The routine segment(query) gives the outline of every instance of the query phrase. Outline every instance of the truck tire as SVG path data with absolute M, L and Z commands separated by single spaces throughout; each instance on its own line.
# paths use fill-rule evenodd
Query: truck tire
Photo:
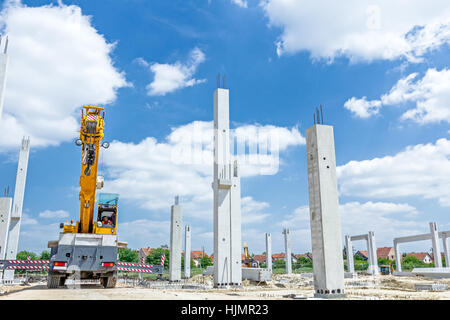
M 102 277 L 101 280 L 101 284 L 102 284 L 104 288 L 114 288 L 116 287 L 117 277 L 115 276 L 110 276 L 106 277 Z

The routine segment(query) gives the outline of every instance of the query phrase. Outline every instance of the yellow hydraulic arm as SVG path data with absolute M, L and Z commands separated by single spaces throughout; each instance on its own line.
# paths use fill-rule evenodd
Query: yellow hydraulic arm
M 100 143 L 104 136 L 103 134 L 105 113 L 104 108 L 93 106 L 83 106 L 81 123 L 80 136 L 76 143 L 82 147 L 80 189 L 79 199 L 80 201 L 80 221 L 78 233 L 92 233 L 93 229 L 93 223 L 95 200 L 97 184 L 97 175 L 99 148 L 102 146 L 106 148 L 110 145 L 106 142 L 100 145 Z

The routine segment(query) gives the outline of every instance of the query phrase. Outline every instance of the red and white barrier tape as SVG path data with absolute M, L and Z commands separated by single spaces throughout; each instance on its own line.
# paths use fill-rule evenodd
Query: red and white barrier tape
M 8 269 L 13 269 L 17 270 L 21 269 L 32 270 L 48 270 L 49 268 L 49 266 L 9 266 L 5 268 Z
M 117 262 L 117 265 L 129 266 L 140 267 L 153 267 L 152 265 L 140 264 L 133 263 L 121 262 Z
M 48 264 L 51 262 L 48 260 L 8 260 L 8 263 L 12 263 L 16 264 L 21 263 L 27 263 L 42 264 L 46 263 Z
M 143 269 L 133 268 L 117 267 L 117 270 L 120 271 L 128 271 L 137 272 L 150 273 L 154 273 L 150 270 Z

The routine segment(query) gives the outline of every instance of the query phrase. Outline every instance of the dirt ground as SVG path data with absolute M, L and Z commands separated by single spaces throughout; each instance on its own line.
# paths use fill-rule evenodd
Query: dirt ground
M 47 289 L 44 282 L 29 285 L 11 286 L 0 286 L 0 300 L 18 299 L 33 300 L 137 300 L 179 300 L 189 299 L 200 300 L 229 300 L 244 299 L 253 300 L 276 299 L 313 299 L 313 293 L 312 278 L 304 275 L 296 274 L 287 275 L 275 274 L 272 281 L 260 284 L 248 281 L 244 281 L 242 288 L 230 289 L 211 289 L 212 276 L 196 276 L 184 283 L 191 286 L 184 289 L 179 285 L 172 287 L 163 283 L 154 282 L 158 287 L 151 288 L 123 283 L 119 283 L 115 289 L 104 289 L 94 284 L 86 285 L 76 288 Z M 450 279 L 428 279 L 420 277 L 405 277 L 383 276 L 376 277 L 359 275 L 356 279 L 345 279 L 347 299 L 410 299 L 433 300 L 450 299 Z M 448 285 L 448 289 L 440 292 L 424 291 L 418 291 L 414 289 L 414 284 L 425 284 L 440 283 Z M 198 285 L 198 289 L 192 287 Z M 153 286 L 153 282 L 148 285 Z

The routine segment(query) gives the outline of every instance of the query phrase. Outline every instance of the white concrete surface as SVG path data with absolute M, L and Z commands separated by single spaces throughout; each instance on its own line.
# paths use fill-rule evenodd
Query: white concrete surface
M 272 244 L 271 235 L 270 233 L 266 233 L 266 268 L 270 270 L 271 272 L 273 271 L 272 260 Z
M 29 138 L 23 138 L 20 149 L 16 179 L 14 196 L 8 235 L 6 255 L 6 259 L 16 259 L 17 250 L 18 246 L 22 213 L 25 189 L 26 180 L 28 163 L 30 146 L 30 142 Z M 6 270 L 4 273 L 4 280 L 10 280 L 14 279 L 14 270 Z
M 186 279 L 190 278 L 191 272 L 191 264 L 190 266 L 191 258 L 191 229 L 189 225 L 185 225 L 185 248 L 184 253 L 185 257 L 184 262 L 184 278 L 186 278 Z
M 182 239 L 182 211 L 181 207 L 178 203 L 178 198 L 176 198 L 175 204 L 171 206 L 171 214 L 170 237 L 170 247 L 169 270 L 169 281 L 173 282 L 181 280 L 181 261 Z
M 338 196 L 333 126 L 315 124 L 306 131 L 306 142 L 309 194 L 310 221 L 312 245 L 315 296 L 320 297 L 328 295 L 335 295 L 344 294 L 344 267 L 343 260 L 341 224 L 338 208 Z
M 242 281 L 241 240 L 241 221 L 240 198 L 240 178 L 237 160 L 232 162 L 232 156 L 230 152 L 229 125 L 229 90 L 221 88 L 217 88 L 214 93 L 214 169 L 212 186 L 214 195 L 214 286 L 217 287 L 228 285 L 241 285 Z
M 285 269 L 286 274 L 291 274 L 292 272 L 292 257 L 291 253 L 290 234 L 290 230 L 287 228 L 286 227 L 283 231 L 285 246 Z

